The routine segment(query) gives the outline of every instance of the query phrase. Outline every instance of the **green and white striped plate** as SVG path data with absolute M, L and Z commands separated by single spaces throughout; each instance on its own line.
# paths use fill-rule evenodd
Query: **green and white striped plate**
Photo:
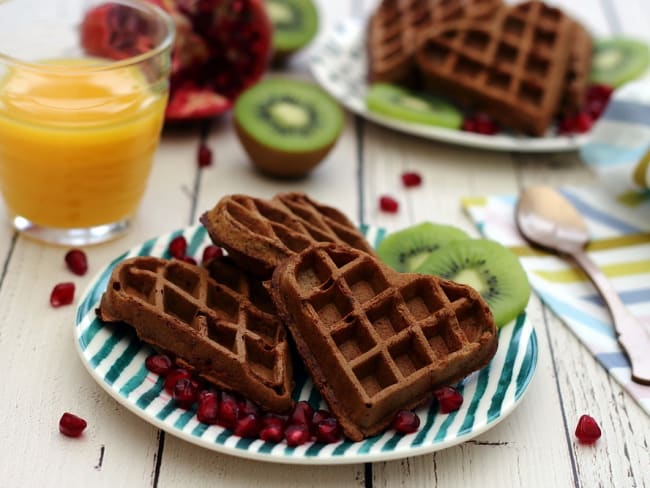
M 464 396 L 462 408 L 451 414 L 437 414 L 435 404 L 418 409 L 422 425 L 417 433 L 399 436 L 392 430 L 360 442 L 345 441 L 327 445 L 312 443 L 296 447 L 237 437 L 230 431 L 219 426 L 200 424 L 192 410 L 179 409 L 162 387 L 162 379 L 145 368 L 145 359 L 153 351 L 126 328 L 101 323 L 96 317 L 95 310 L 115 265 L 125 258 L 140 255 L 148 255 L 170 258 L 167 250 L 169 242 L 178 235 L 183 234 L 188 242 L 188 254 L 200 257 L 203 247 L 211 242 L 202 226 L 195 226 L 152 239 L 116 258 L 94 278 L 81 300 L 76 319 L 75 334 L 77 348 L 84 364 L 95 380 L 118 402 L 148 422 L 173 435 L 208 449 L 241 457 L 272 462 L 303 464 L 340 464 L 381 461 L 429 453 L 466 441 L 488 430 L 514 410 L 522 398 L 534 374 L 538 354 L 536 334 L 525 313 L 500 330 L 498 351 L 489 366 L 465 379 L 458 387 Z M 294 398 L 309 400 L 312 405 L 326 408 L 309 378 L 296 378 Z M 381 229 L 364 228 L 367 238 L 376 245 L 385 234 Z

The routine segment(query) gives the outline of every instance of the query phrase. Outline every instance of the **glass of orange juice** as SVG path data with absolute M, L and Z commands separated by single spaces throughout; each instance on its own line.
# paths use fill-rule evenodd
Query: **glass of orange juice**
M 0 192 L 8 209 L 10 221 L 16 229 L 39 240 L 65 245 L 82 245 L 100 242 L 116 237 L 128 229 L 145 191 L 154 155 L 159 142 L 167 99 L 174 27 L 171 18 L 159 8 L 146 1 L 130 0 L 0 0 Z

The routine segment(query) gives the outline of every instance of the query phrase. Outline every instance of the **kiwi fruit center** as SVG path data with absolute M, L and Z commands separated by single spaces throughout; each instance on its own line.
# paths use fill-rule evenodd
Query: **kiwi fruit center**
M 266 4 L 267 11 L 272 22 L 275 28 L 284 29 L 289 29 L 291 30 L 299 28 L 300 24 L 300 12 L 295 5 L 288 2 L 272 1 L 267 1 Z
M 295 133 L 300 134 L 307 134 L 314 130 L 317 122 L 317 115 L 313 106 L 303 103 L 288 95 L 275 97 L 260 106 L 260 116 L 265 120 L 272 124 L 277 131 L 283 134 Z

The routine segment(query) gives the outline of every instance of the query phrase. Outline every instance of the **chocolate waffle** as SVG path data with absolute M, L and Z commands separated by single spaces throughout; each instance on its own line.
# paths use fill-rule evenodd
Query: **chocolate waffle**
M 436 387 L 455 383 L 489 363 L 497 348 L 497 331 L 488 305 L 473 288 L 429 275 L 401 274 L 384 265 L 378 258 L 348 247 L 334 244 L 317 244 L 283 261 L 273 273 L 270 290 L 279 313 L 286 324 L 317 387 L 349 438 L 356 441 L 376 434 L 388 427 L 398 410 L 414 408 L 428 400 Z
M 366 42 L 368 62 L 368 77 L 370 81 L 380 81 L 392 83 L 406 83 L 411 77 L 415 68 L 414 57 L 418 35 L 423 31 L 442 28 L 452 22 L 466 18 L 483 18 L 492 14 L 502 2 L 498 0 L 383 0 L 370 18 L 367 28 Z
M 222 198 L 214 208 L 204 213 L 200 219 L 214 243 L 226 249 L 228 253 L 241 268 L 261 278 L 268 278 L 281 261 L 317 242 L 330 242 L 343 243 L 370 253 L 374 252 L 361 233 L 344 214 L 336 209 L 316 202 L 302 193 L 286 193 L 277 195 L 270 201 L 243 195 L 229 195 Z
M 450 97 L 462 105 L 486 113 L 506 126 L 536 136 L 544 135 L 557 109 L 564 89 L 574 32 L 577 24 L 560 10 L 535 0 L 512 6 L 502 7 L 488 20 L 459 22 L 452 28 L 423 35 L 419 43 L 416 60 L 428 88 L 433 92 Z
M 587 30 L 579 23 L 575 22 L 574 32 L 568 69 L 565 81 L 565 86 L 560 108 L 561 113 L 566 113 L 573 114 L 580 111 L 584 103 L 589 83 L 589 77 L 593 52 L 593 44 L 591 36 Z
M 220 388 L 238 393 L 267 410 L 282 412 L 292 408 L 292 372 L 286 330 L 275 314 L 268 295 L 255 288 L 250 287 L 247 280 L 237 273 L 237 268 L 226 263 L 222 267 L 215 263 L 211 265 L 212 279 L 206 269 L 178 260 L 168 260 L 152 257 L 135 257 L 121 262 L 114 269 L 98 310 L 99 319 L 109 322 L 123 322 L 134 328 L 139 338 L 173 357 L 178 364 L 192 369 L 201 377 Z

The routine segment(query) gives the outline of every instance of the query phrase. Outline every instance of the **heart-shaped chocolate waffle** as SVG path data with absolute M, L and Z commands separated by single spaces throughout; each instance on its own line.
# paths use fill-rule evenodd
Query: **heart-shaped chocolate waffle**
M 497 330 L 488 306 L 475 289 L 429 275 L 401 274 L 383 264 L 377 257 L 343 245 L 317 244 L 283 261 L 273 273 L 270 291 L 279 313 L 287 326 L 317 387 L 349 438 L 356 441 L 380 432 L 390 425 L 398 410 L 414 408 L 428 400 L 436 387 L 455 383 L 488 364 L 497 349 Z

